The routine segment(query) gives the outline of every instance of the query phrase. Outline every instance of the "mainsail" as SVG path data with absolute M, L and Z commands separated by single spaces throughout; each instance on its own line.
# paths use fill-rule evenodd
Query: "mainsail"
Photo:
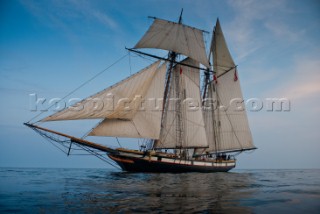
M 218 136 L 217 137 L 219 143 L 215 151 L 226 151 L 243 150 L 250 149 L 254 148 L 251 133 L 248 122 L 240 86 L 240 81 L 235 79 L 236 72 L 235 68 L 234 68 L 218 78 L 216 86 L 216 92 L 218 108 L 216 116 L 215 115 Z
M 205 151 L 216 151 L 217 145 L 217 139 L 216 137 L 217 135 L 215 127 L 215 120 L 216 122 L 215 116 L 216 116 L 215 112 L 217 109 L 217 104 L 216 95 L 214 90 L 214 86 L 211 82 L 207 87 L 205 99 L 203 101 L 203 114 L 207 139 L 209 148 L 205 149 Z M 202 154 L 204 150 L 197 150 L 196 153 L 201 154 Z
M 214 68 L 215 73 L 217 77 L 221 76 L 231 68 L 235 67 L 235 64 L 232 58 L 226 43 L 223 32 L 222 31 L 219 19 L 217 19 L 216 25 L 214 30 L 212 43 L 210 48 L 212 53 L 213 62 Z
M 212 57 L 214 68 L 214 79 L 208 85 L 206 97 L 209 100 L 204 102 L 206 108 L 209 103 L 215 104 L 204 110 L 207 136 L 209 144 L 209 148 L 204 151 L 209 152 L 222 152 L 246 150 L 255 148 L 253 144 L 242 95 L 239 78 L 238 80 L 236 67 L 231 56 L 224 38 L 219 21 L 218 19 L 213 36 L 211 48 Z

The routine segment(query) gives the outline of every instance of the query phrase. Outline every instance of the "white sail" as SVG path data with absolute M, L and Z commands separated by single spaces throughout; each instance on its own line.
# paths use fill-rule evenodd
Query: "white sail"
M 145 100 L 143 104 L 143 108 L 137 111 L 132 118 L 126 120 L 119 118 L 113 118 L 111 119 L 107 118 L 90 132 L 89 135 L 94 136 L 110 136 L 121 137 L 140 138 L 159 139 L 160 131 L 162 108 L 162 100 L 164 88 L 164 83 L 166 70 L 166 66 L 164 63 L 154 74 L 154 76 L 144 96 Z
M 120 82 L 90 97 L 83 100 L 68 108 L 43 119 L 42 121 L 72 120 L 83 119 L 98 119 L 102 118 L 117 119 L 132 119 L 136 112 L 139 108 L 140 98 L 145 96 L 157 71 L 160 61 L 157 61 L 148 67 Z M 159 86 L 158 90 L 163 90 L 163 86 Z
M 209 67 L 209 63 L 206 55 L 204 42 L 203 37 L 203 33 L 201 30 L 181 24 L 159 19 L 155 19 L 153 23 L 145 34 L 140 41 L 136 44 L 134 48 L 155 48 L 167 50 L 172 51 L 183 54 L 187 56 L 208 67 Z
M 235 67 L 235 64 L 232 58 L 226 43 L 220 24 L 219 19 L 218 18 L 213 36 L 213 40 L 211 48 L 212 53 L 213 61 L 215 72 L 215 73 L 217 77 L 224 74 L 227 71 Z
M 177 65 L 173 70 L 170 83 L 170 88 L 167 106 L 161 129 L 160 140 L 156 142 L 155 148 L 188 148 L 207 147 L 208 145 L 205 130 L 204 122 L 201 108 L 201 104 L 199 84 L 199 70 L 187 66 Z M 188 59 L 182 62 L 194 66 L 199 66 L 193 59 Z M 177 97 L 177 90 L 176 85 L 179 84 L 179 93 Z M 180 110 L 176 103 L 181 101 Z
M 208 152 L 217 152 L 232 151 L 255 148 L 252 141 L 252 138 L 248 122 L 239 81 L 236 71 L 235 64 L 228 49 L 220 24 L 219 20 L 217 20 L 212 40 L 211 49 L 215 75 L 214 79 L 208 86 L 207 98 L 213 99 L 214 107 L 213 111 L 206 109 L 204 111 L 207 136 L 209 144 L 209 148 L 204 151 Z M 204 150 L 197 150 L 196 153 L 201 154 Z M 205 108 L 208 104 L 205 101 Z
M 256 147 L 254 147 L 250 129 L 249 126 L 246 112 L 242 94 L 240 86 L 240 82 L 237 76 L 235 67 L 234 68 L 218 78 L 216 86 L 216 92 L 218 107 L 219 108 L 216 112 L 215 117 L 216 122 L 217 138 L 217 146 L 213 145 L 210 146 L 213 150 L 210 151 L 228 151 L 241 150 L 252 149 Z
M 217 103 L 213 84 L 209 84 L 207 89 L 207 93 L 204 101 L 203 102 L 203 111 L 205 126 L 209 148 L 208 147 L 207 151 L 214 151 L 216 148 L 216 136 L 214 124 L 215 111 L 217 110 Z M 201 154 L 203 150 L 198 150 Z

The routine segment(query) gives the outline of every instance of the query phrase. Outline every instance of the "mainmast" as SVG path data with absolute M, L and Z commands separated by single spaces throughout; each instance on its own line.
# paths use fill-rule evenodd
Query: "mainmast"
M 243 106 L 242 110 L 240 109 L 236 109 L 235 106 L 231 106 L 231 101 L 234 99 L 243 100 L 243 98 L 239 81 L 236 75 L 236 66 L 227 46 L 218 18 L 217 20 L 213 33 L 210 50 L 210 56 L 213 62 L 213 80 L 210 82 L 207 90 L 211 93 L 206 95 L 214 100 L 216 105 L 213 111 L 208 111 L 204 113 L 208 116 L 205 118 L 211 118 L 206 120 L 207 129 L 209 140 L 209 147 L 206 151 L 206 153 L 216 153 L 214 154 L 247 150 L 256 149 L 254 147 L 246 113 Z

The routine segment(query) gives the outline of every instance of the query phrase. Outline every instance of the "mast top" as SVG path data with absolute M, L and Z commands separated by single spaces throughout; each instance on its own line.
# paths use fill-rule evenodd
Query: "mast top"
M 181 24 L 182 23 L 182 19 L 183 9 L 182 7 L 181 11 L 178 23 Z

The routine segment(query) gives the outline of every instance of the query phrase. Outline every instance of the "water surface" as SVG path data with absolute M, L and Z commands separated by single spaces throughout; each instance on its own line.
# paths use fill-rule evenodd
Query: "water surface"
M 112 213 L 116 212 L 125 213 L 145 212 L 150 213 L 218 213 L 285 213 L 320 213 L 320 170 L 236 170 L 226 173 L 188 173 L 176 174 L 154 173 L 130 173 L 109 169 L 66 169 L 0 168 L 0 213 L 7 212 L 47 212 L 56 213 L 61 212 L 66 213 L 85 212 Z

